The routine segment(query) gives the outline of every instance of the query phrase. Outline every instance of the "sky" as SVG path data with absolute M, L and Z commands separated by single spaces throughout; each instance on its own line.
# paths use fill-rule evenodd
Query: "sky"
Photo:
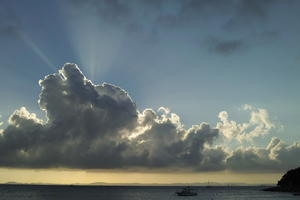
M 299 14 L 300 2 L 296 0 L 230 0 L 226 1 L 216 0 L 70 0 L 37 1 L 0 0 L 0 177 L 0 183 L 12 181 L 28 183 L 37 182 L 66 184 L 99 182 L 116 183 L 168 183 L 213 181 L 218 182 L 275 183 L 286 170 L 300 166 L 298 156 L 300 152 L 300 108 L 298 104 L 300 100 L 300 66 L 300 27 Z

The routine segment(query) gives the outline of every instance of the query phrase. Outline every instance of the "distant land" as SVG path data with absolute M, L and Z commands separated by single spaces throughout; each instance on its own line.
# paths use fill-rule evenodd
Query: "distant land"
M 71 186 L 267 186 L 271 187 L 276 185 L 271 183 L 269 184 L 258 184 L 238 183 L 230 183 L 206 182 L 184 183 L 171 183 L 167 184 L 155 183 L 149 183 L 145 184 L 141 183 L 111 183 L 101 182 L 97 182 L 86 184 L 79 183 L 67 184 L 63 184 L 43 183 L 30 183 L 12 182 L 5 182 L 7 183 L 2 183 L 2 185 L 52 185 Z

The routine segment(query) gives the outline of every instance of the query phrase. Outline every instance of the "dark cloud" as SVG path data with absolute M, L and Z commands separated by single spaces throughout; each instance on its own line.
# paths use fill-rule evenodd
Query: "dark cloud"
M 217 54 L 225 55 L 229 55 L 244 51 L 251 47 L 255 46 L 264 45 L 269 42 L 274 41 L 274 39 L 279 39 L 280 35 L 279 31 L 273 30 L 264 30 L 266 31 L 257 32 L 248 34 L 247 36 L 241 37 L 238 39 L 226 39 L 219 37 L 211 36 L 209 37 L 202 43 L 205 48 L 209 51 L 213 52 Z
M 245 41 L 240 39 L 236 40 L 229 40 L 219 39 L 214 37 L 210 37 L 205 43 L 205 45 L 209 48 L 207 49 L 215 53 L 225 55 L 229 55 L 243 50 L 248 47 Z
M 71 6 L 72 6 L 76 9 L 76 13 L 95 14 L 103 20 L 110 23 L 124 24 L 134 24 L 140 26 L 144 26 L 144 22 L 153 28 L 158 28 L 157 25 L 165 27 L 177 27 L 196 24 L 200 25 L 203 19 L 208 20 L 217 17 L 224 21 L 224 27 L 235 28 L 239 26 L 243 26 L 250 23 L 257 23 L 268 18 L 268 13 L 270 8 L 276 1 L 266 0 L 242 0 L 238 1 L 232 0 L 227 1 L 209 0 L 188 0 L 184 1 L 178 0 L 171 1 L 161 0 L 150 1 L 146 0 L 137 1 L 109 0 L 103 0 L 99 1 L 93 0 L 82 1 L 78 0 L 69 0 Z
M 266 148 L 259 148 L 255 147 L 247 148 L 241 148 L 234 151 L 227 159 L 227 168 L 236 171 L 247 171 L 249 172 L 254 171 L 258 172 L 265 171 L 284 171 L 288 169 L 294 168 L 300 165 L 300 160 L 299 162 L 298 156 L 300 152 L 300 143 L 296 141 L 293 145 L 288 145 L 282 141 L 278 138 L 272 138 L 272 139 Z
M 269 0 L 239 0 L 241 1 L 236 1 L 235 9 L 233 10 L 233 14 L 227 22 L 224 27 L 228 29 L 234 30 L 233 29 L 249 27 L 251 28 L 256 25 L 255 24 L 263 22 L 267 20 L 269 15 L 269 11 L 272 5 L 278 2 L 270 0 Z
M 76 0 L 69 0 L 72 10 L 80 16 L 80 20 L 76 20 L 76 17 L 72 17 L 76 23 L 88 16 L 93 15 L 93 19 L 98 22 L 101 27 L 108 25 L 118 29 L 120 32 L 124 31 L 136 39 L 141 38 L 145 43 L 157 44 L 170 34 L 177 34 L 178 38 L 186 37 L 198 41 L 198 37 L 204 37 L 205 31 L 219 33 L 209 37 L 205 43 L 204 47 L 215 53 L 223 55 L 230 55 L 242 51 L 259 43 L 264 43 L 264 40 L 274 39 L 276 34 L 275 32 L 267 30 L 265 26 L 271 12 L 272 6 L 278 3 L 277 1 L 263 0 L 230 0 L 226 1 L 212 0 L 188 0 L 184 1 L 178 0 L 171 1 L 163 0 L 157 0 L 153 1 L 143 0 L 138 1 L 108 0 L 99 1 L 93 0 L 84 1 Z M 191 30 L 183 34 L 182 30 Z M 222 37 L 229 34 L 229 38 Z M 235 34 L 239 31 L 238 36 Z
M 74 8 L 78 11 L 77 14 L 81 14 L 85 15 L 96 14 L 102 19 L 110 23 L 122 23 L 123 20 L 129 17 L 130 13 L 129 14 L 130 11 L 126 2 L 125 1 L 115 0 L 88 0 L 84 1 L 80 0 L 69 0 L 69 1 Z
M 261 44 L 261 43 L 273 41 L 274 39 L 278 39 L 280 36 L 280 32 L 276 30 L 267 30 L 257 33 L 251 35 L 250 40 L 251 38 L 257 41 Z
M 42 121 L 24 107 L 17 110 L 10 116 L 7 127 L 2 132 L 0 139 L 0 165 L 7 167 L 18 167 L 41 168 L 55 167 L 84 168 L 114 168 L 137 167 L 154 168 L 177 167 L 185 167 L 204 170 L 214 170 L 220 168 L 209 162 L 217 159 L 209 153 L 217 150 L 209 148 L 218 135 L 218 130 L 212 128 L 206 123 L 194 126 L 188 130 L 184 129 L 178 116 L 163 108 L 157 113 L 150 109 L 146 109 L 141 113 L 137 110 L 135 104 L 127 93 L 123 89 L 107 83 L 96 85 L 86 78 L 75 64 L 65 64 L 63 68 L 57 73 L 46 76 L 40 83 L 42 89 L 39 100 L 40 108 L 46 112 L 47 122 Z M 211 159 L 205 159 L 206 155 L 210 155 Z
M 218 136 L 218 130 L 210 128 L 208 124 L 204 123 L 194 126 L 187 130 L 182 129 L 179 124 L 171 119 L 158 119 L 156 115 L 156 118 L 150 128 L 142 134 L 136 138 L 137 142 L 142 145 L 138 148 L 147 153 L 147 159 L 142 162 L 141 165 L 155 167 L 185 167 L 198 169 L 202 168 L 204 169 L 203 163 L 205 158 L 204 152 L 209 150 L 205 146 L 205 144 L 209 145 L 213 143 L 214 139 Z M 205 170 L 216 170 L 216 168 L 212 163 L 212 167 Z

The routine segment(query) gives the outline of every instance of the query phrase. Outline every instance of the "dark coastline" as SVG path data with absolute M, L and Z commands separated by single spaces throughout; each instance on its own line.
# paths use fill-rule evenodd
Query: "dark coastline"
M 300 188 L 298 187 L 285 187 L 275 186 L 277 187 L 272 187 L 263 189 L 263 191 L 278 192 L 287 192 L 296 193 L 300 193 Z
M 184 186 L 180 185 L 73 185 L 53 184 L 7 184 L 3 183 L 5 184 L 0 184 L 0 187 L 28 187 L 45 188 L 49 187 L 50 188 L 126 188 L 130 189 L 139 188 L 148 188 L 152 189 L 159 188 L 176 188 L 180 189 Z M 267 186 L 257 185 L 245 185 L 237 186 L 239 185 L 234 185 L 232 186 L 208 186 L 210 187 L 204 186 L 192 186 L 190 187 L 201 189 L 228 188 L 228 189 L 233 188 L 261 188 L 261 190 Z
M 264 189 L 263 189 L 264 191 L 279 192 L 285 192 L 300 193 L 300 167 L 298 168 L 292 169 L 285 173 L 282 177 L 278 182 L 276 187 L 272 187 Z

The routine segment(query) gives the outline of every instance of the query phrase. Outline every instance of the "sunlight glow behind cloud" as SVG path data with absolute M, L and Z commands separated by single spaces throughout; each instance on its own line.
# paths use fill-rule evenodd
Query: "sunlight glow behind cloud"
M 123 31 L 110 25 L 106 23 L 93 12 L 85 13 L 85 15 L 69 7 L 62 9 L 63 13 L 67 31 L 70 37 L 70 41 L 73 48 L 80 60 L 81 65 L 86 67 L 86 70 L 93 81 L 96 78 L 103 77 L 107 72 L 113 64 L 114 61 L 118 55 L 118 51 L 123 39 Z

